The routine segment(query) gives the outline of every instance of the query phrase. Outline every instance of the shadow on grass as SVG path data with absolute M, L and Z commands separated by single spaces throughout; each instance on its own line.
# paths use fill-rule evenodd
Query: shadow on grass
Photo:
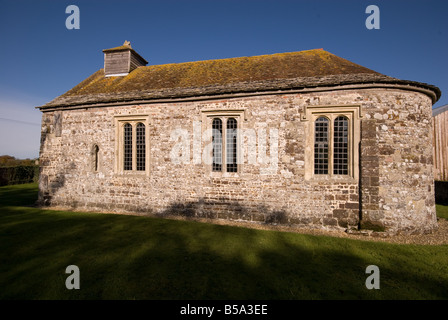
M 21 184 L 17 185 L 5 186 L 0 187 L 0 206 L 32 206 L 36 203 L 38 194 L 38 183 L 31 183 L 29 184 Z
M 14 207 L 16 195 L 23 195 L 21 205 L 32 202 L 35 189 L 22 186 L 9 191 L 0 188 L 0 195 L 10 196 L 0 208 L 0 299 L 176 299 L 255 299 L 266 300 L 289 299 L 448 299 L 448 251 L 445 246 L 405 246 L 252 229 L 145 217 L 102 214 L 48 211 L 30 207 Z M 69 290 L 65 288 L 66 266 L 74 264 L 80 268 L 81 290 Z M 366 277 L 365 270 L 368 265 L 377 265 L 380 270 L 381 290 L 368 290 L 365 285 Z
M 0 261 L 0 299 L 234 299 L 434 299 L 447 298 L 447 266 L 437 265 L 436 273 L 431 265 L 424 269 L 417 261 L 419 252 L 405 247 L 346 240 L 205 224 L 188 221 L 175 221 L 142 217 L 43 211 L 33 208 L 26 208 L 27 212 L 19 215 L 12 209 L 3 210 L 0 219 L 0 246 L 2 254 Z M 365 268 L 372 263 L 381 269 L 381 290 L 368 290 L 365 286 Z M 81 280 L 81 290 L 66 290 L 65 285 L 65 267 L 74 264 L 80 268 Z M 436 247 L 434 250 L 426 249 L 433 258 L 434 264 L 447 259 L 446 251 Z

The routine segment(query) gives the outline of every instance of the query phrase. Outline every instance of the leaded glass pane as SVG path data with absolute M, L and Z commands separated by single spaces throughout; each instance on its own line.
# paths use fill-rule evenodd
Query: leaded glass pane
M 237 122 L 235 118 L 230 118 L 227 120 L 226 141 L 226 160 L 227 172 L 237 172 Z
M 329 120 L 324 117 L 319 117 L 315 123 L 315 133 L 314 156 L 314 174 L 328 174 L 329 154 L 328 133 L 329 135 Z
M 343 116 L 338 116 L 334 121 L 334 141 L 333 164 L 333 173 L 339 175 L 348 175 L 348 119 Z
M 221 119 L 215 118 L 214 120 L 213 118 L 212 129 L 212 138 L 213 154 L 212 171 L 222 171 L 222 123 Z
M 132 126 L 128 123 L 124 125 L 124 170 L 132 170 Z
M 142 123 L 138 123 L 136 129 L 136 164 L 137 168 L 135 168 L 139 171 L 144 171 L 146 166 L 146 155 L 145 134 L 145 125 Z

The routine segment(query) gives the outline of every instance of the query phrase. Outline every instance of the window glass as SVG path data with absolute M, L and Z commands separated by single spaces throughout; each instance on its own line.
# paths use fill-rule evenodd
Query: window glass
M 132 170 L 132 128 L 131 124 L 127 123 L 124 126 L 124 170 Z
M 213 154 L 212 171 L 221 171 L 222 169 L 222 120 L 218 118 L 214 118 L 216 119 L 213 119 L 212 128 L 212 138 Z
M 334 121 L 334 140 L 333 163 L 333 173 L 340 175 L 348 175 L 348 119 L 343 116 L 338 116 Z
M 138 123 L 136 129 L 136 153 L 137 151 L 136 158 L 136 170 L 140 171 L 144 171 L 146 166 L 145 159 L 146 161 L 146 155 L 145 134 L 145 125 L 142 123 Z
M 329 151 L 328 137 L 329 133 L 329 120 L 325 117 L 319 117 L 315 123 L 315 133 L 314 156 L 314 174 L 328 174 L 329 157 L 328 159 Z
M 226 160 L 227 172 L 237 172 L 237 122 L 235 118 L 230 118 L 227 120 L 226 141 Z

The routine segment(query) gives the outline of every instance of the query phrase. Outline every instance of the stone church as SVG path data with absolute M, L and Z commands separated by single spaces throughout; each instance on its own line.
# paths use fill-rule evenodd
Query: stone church
M 390 233 L 428 233 L 437 228 L 434 195 L 432 140 L 432 106 L 440 97 L 441 91 L 433 85 L 389 77 L 320 49 L 276 54 L 159 65 L 151 65 L 126 42 L 121 46 L 104 50 L 104 67 L 65 93 L 39 108 L 42 112 L 40 160 L 39 205 L 52 208 L 161 216 L 177 215 L 189 217 L 235 220 L 303 227 L 347 230 L 371 230 Z

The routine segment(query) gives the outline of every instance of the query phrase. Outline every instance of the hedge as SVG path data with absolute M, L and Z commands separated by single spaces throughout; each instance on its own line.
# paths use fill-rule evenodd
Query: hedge
M 34 165 L 29 166 L 18 165 L 20 166 L 4 167 L 0 167 L 0 186 L 8 185 L 19 184 L 34 182 L 38 182 L 39 172 L 39 166 Z

